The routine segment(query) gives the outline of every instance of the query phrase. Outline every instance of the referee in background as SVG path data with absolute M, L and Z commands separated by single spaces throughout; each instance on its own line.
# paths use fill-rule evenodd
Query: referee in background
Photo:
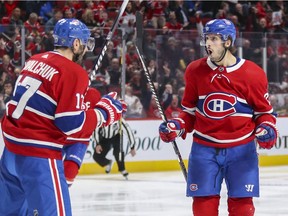
M 123 117 L 122 119 L 106 127 L 96 128 L 92 136 L 95 141 L 96 141 L 96 145 L 95 150 L 93 154 L 93 158 L 100 166 L 104 167 L 106 166 L 105 170 L 107 174 L 112 170 L 113 161 L 106 158 L 106 154 L 107 155 L 111 148 L 113 148 L 113 154 L 118 166 L 118 171 L 128 180 L 128 173 L 125 168 L 125 164 L 123 147 L 121 137 L 121 132 L 123 135 L 123 131 L 128 137 L 129 143 L 131 151 L 130 152 L 131 155 L 134 156 L 136 155 L 135 144 L 135 138 L 133 133 L 130 127 Z

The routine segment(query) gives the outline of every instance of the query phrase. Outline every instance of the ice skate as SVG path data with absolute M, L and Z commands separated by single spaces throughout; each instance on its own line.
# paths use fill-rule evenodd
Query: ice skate
M 124 171 L 121 171 L 121 173 L 126 180 L 128 180 L 128 176 L 129 174 L 126 170 L 122 170 Z
M 110 173 L 113 165 L 113 161 L 111 159 L 109 163 L 106 167 L 105 171 L 108 175 Z

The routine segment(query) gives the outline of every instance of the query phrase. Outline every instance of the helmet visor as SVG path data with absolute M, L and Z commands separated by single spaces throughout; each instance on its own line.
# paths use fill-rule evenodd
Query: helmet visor
M 215 37 L 220 37 L 221 41 L 221 43 L 225 43 L 224 39 L 223 41 L 223 36 L 221 34 L 205 33 L 206 34 L 202 34 L 200 40 L 200 46 L 206 46 L 207 44 L 207 38 L 210 38 L 210 43 L 211 41 L 214 45 L 215 44 L 219 43 L 219 41 L 215 40 Z
M 84 44 L 87 48 L 87 52 L 88 51 L 92 52 L 95 46 L 95 39 L 93 37 L 89 37 L 87 40 L 87 42 L 88 43 Z

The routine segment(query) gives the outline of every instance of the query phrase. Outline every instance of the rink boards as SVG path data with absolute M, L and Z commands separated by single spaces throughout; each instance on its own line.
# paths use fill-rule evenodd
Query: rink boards
M 137 153 L 135 157 L 131 157 L 129 153 L 129 147 L 127 144 L 127 139 L 124 134 L 124 148 L 126 156 L 125 158 L 126 169 L 132 172 L 142 172 L 174 170 L 179 170 L 180 168 L 177 156 L 174 151 L 173 147 L 171 143 L 165 143 L 160 140 L 158 133 L 158 127 L 162 120 L 127 120 L 135 135 Z M 280 135 L 276 145 L 270 150 L 258 149 L 260 166 L 288 165 L 288 132 L 287 128 L 288 122 L 288 118 L 277 118 L 277 125 Z M 95 147 L 95 143 L 91 141 L 79 174 L 87 174 L 104 173 L 105 170 L 94 162 L 92 158 L 93 148 Z M 184 141 L 180 138 L 176 140 L 177 145 L 181 154 L 182 158 L 187 168 L 187 161 L 191 146 L 192 140 L 192 136 L 190 133 Z M 111 173 L 117 172 L 117 165 L 114 163 Z M 114 159 L 111 150 L 106 157 L 110 159 Z
M 135 157 L 131 157 L 129 153 L 130 148 L 127 144 L 127 139 L 124 134 L 124 150 L 126 155 L 125 159 L 126 169 L 130 172 L 142 172 L 180 170 L 180 168 L 177 156 L 174 151 L 173 147 L 171 143 L 165 143 L 160 140 L 158 133 L 158 127 L 162 120 L 127 120 L 135 135 L 137 153 Z M 288 122 L 288 118 L 278 118 L 277 125 L 280 135 L 276 145 L 270 150 L 258 149 L 260 166 L 288 165 L 288 132 L 287 128 Z M 93 150 L 95 143 L 91 141 L 86 153 L 82 166 L 80 170 L 80 174 L 90 174 L 105 173 L 105 170 L 94 162 L 92 158 Z M 179 138 L 176 141 L 178 147 L 182 158 L 187 168 L 187 161 L 191 146 L 192 140 L 192 135 L 189 133 L 185 141 Z M 3 149 L 3 145 L 2 136 L 0 136 L 0 153 Z M 114 163 L 111 173 L 117 172 L 117 167 Z M 110 159 L 114 159 L 111 150 L 107 156 Z

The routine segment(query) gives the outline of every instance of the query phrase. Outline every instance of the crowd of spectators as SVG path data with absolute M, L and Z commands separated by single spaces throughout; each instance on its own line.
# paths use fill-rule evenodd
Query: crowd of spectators
M 267 47 L 267 74 L 273 93 L 288 93 L 288 46 L 287 42 L 288 20 L 288 2 L 283 0 L 267 1 L 241 1 L 235 0 L 223 1 L 179 0 L 171 1 L 165 0 L 157 1 L 130 0 L 120 21 L 119 27 L 108 46 L 107 52 L 92 84 L 104 94 L 111 90 L 117 90 L 120 94 L 121 71 L 125 69 L 125 99 L 128 103 L 127 118 L 161 118 L 156 103 L 144 74 L 135 49 L 135 35 L 136 11 L 140 11 L 143 15 L 144 38 L 143 47 L 147 65 L 161 102 L 167 116 L 176 116 L 179 112 L 181 99 L 185 85 L 183 77 L 186 66 L 192 61 L 205 55 L 205 50 L 199 46 L 199 28 L 211 19 L 218 18 L 225 18 L 230 20 L 235 24 L 239 38 L 236 45 L 243 47 L 243 57 L 253 61 L 260 65 L 263 55 L 263 48 Z M 32 55 L 53 49 L 53 27 L 60 18 L 76 18 L 81 20 L 89 27 L 96 42 L 95 50 L 86 56 L 84 66 L 88 73 L 92 72 L 93 66 L 123 1 L 88 1 L 69 0 L 65 1 L 18 1 L 8 0 L 0 2 L 0 16 L 1 20 L 0 29 L 0 113 L 4 113 L 5 105 L 11 96 L 16 79 L 20 72 L 22 50 L 25 49 L 25 60 Z M 126 53 L 124 60 L 122 54 L 124 40 Z M 25 30 L 25 44 L 23 40 L 23 26 Z M 124 68 L 120 64 L 125 60 Z

